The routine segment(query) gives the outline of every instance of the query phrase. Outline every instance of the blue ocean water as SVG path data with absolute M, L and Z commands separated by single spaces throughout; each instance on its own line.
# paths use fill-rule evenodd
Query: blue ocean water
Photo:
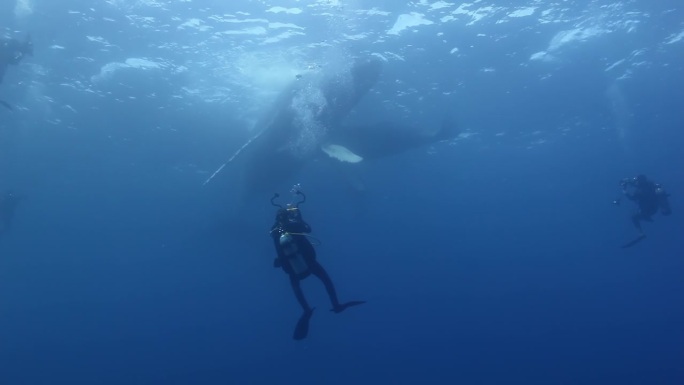
M 14 108 L 0 111 L 0 189 L 25 194 L 9 230 L 0 237 L 0 385 L 79 384 L 684 384 L 684 280 L 682 194 L 684 12 L 679 1 L 522 1 L 492 2 L 329 0 L 218 1 L 208 0 L 3 0 L 0 4 L 0 28 L 7 37 L 33 39 L 35 55 L 8 69 L 0 87 L 0 98 Z M 460 134 L 455 138 L 354 166 L 354 175 L 366 189 L 361 197 L 338 169 L 322 159 L 313 160 L 284 185 L 273 186 L 287 198 L 289 185 L 300 183 L 308 198 L 301 208 L 317 239 L 318 260 L 329 271 L 342 300 L 367 300 L 367 304 L 332 314 L 323 286 L 313 277 L 302 283 L 314 311 L 308 339 L 293 342 L 291 333 L 301 312 L 284 273 L 271 265 L 275 254 L 269 232 L 274 213 L 269 194 L 254 195 L 247 203 L 237 198 L 239 165 L 231 163 L 207 185 L 202 183 L 255 133 L 251 130 L 279 93 L 300 74 L 323 72 L 347 65 L 357 56 L 376 56 L 385 62 L 380 80 L 347 119 L 352 124 L 389 120 L 424 127 L 437 127 L 446 114 L 455 117 Z M 664 185 L 671 196 L 673 214 L 643 225 L 647 238 L 628 250 L 619 247 L 637 235 L 629 220 L 632 203 L 610 204 L 620 195 L 619 180 L 641 173 Z

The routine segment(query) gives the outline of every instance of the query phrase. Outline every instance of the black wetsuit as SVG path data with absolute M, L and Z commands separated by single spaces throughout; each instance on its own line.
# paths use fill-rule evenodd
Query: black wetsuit
M 316 253 L 313 246 L 305 234 L 311 233 L 311 227 L 300 217 L 295 221 L 289 221 L 277 222 L 272 226 L 271 234 L 278 257 L 274 261 L 274 267 L 280 267 L 288 274 L 292 288 L 299 303 L 305 312 L 309 312 L 312 310 L 305 298 L 300 285 L 300 281 L 312 274 L 319 278 L 324 284 L 334 310 L 340 308 L 340 304 L 338 300 L 334 286 L 329 276 L 323 267 L 316 259 Z M 296 258 L 301 256 L 301 262 L 305 264 L 304 270 L 295 271 L 296 264 L 291 263 L 292 258 Z M 304 267 L 300 265 L 299 268 Z
M 663 215 L 669 215 L 671 212 L 668 200 L 668 194 L 657 184 L 643 177 L 643 180 L 636 180 L 627 182 L 623 187 L 625 196 L 636 203 L 638 207 L 637 212 L 632 215 L 631 219 L 638 232 L 643 235 L 643 231 L 640 222 L 645 221 L 652 222 L 652 216 L 660 210 Z M 631 193 L 626 190 L 627 185 L 635 188 Z

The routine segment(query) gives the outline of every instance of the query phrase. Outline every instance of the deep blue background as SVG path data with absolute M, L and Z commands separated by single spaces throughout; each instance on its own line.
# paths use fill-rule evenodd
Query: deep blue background
M 125 14 L 156 16 L 159 26 L 194 10 L 197 16 L 225 12 L 222 2 L 171 3 L 165 12 L 154 7 L 119 9 L 83 1 L 34 3 L 34 14 L 16 18 L 8 1 L 0 7 L 0 26 L 33 33 L 37 55 L 7 72 L 0 96 L 18 107 L 13 115 L 0 110 L 0 189 L 12 188 L 29 196 L 17 213 L 11 233 L 0 239 L 0 384 L 495 384 L 684 384 L 684 280 L 682 199 L 683 181 L 682 43 L 662 44 L 667 37 L 682 30 L 680 2 L 625 2 L 619 13 L 640 12 L 637 32 L 616 31 L 564 48 L 550 64 L 528 61 L 529 55 L 545 49 L 555 33 L 572 28 L 600 9 L 601 2 L 568 2 L 565 22 L 542 24 L 523 18 L 500 24 L 437 23 L 378 42 L 400 14 L 421 10 L 414 4 L 357 2 L 346 7 L 386 9 L 390 16 L 359 20 L 356 32 L 368 30 L 369 39 L 350 43 L 352 52 L 398 53 L 405 60 L 389 60 L 380 83 L 349 120 L 405 119 L 419 125 L 437 125 L 446 109 L 455 112 L 463 132 L 470 136 L 362 166 L 359 172 L 369 190 L 360 199 L 324 161 L 312 164 L 292 183 L 301 182 L 310 198 L 302 209 L 321 244 L 317 249 L 343 300 L 364 299 L 369 303 L 337 315 L 330 313 L 322 284 L 311 278 L 303 286 L 315 310 L 309 338 L 298 343 L 290 339 L 299 311 L 284 273 L 271 267 L 274 252 L 268 235 L 273 213 L 267 196 L 253 198 L 236 224 L 230 170 L 202 188 L 206 175 L 193 170 L 214 170 L 244 141 L 240 111 L 251 106 L 243 94 L 233 95 L 234 104 L 214 104 L 173 96 L 194 79 L 209 84 L 216 79 L 195 67 L 183 75 L 124 74 L 105 85 L 68 87 L 63 84 L 88 84 L 103 64 L 132 57 L 160 58 L 182 65 L 197 58 L 184 52 L 157 50 L 161 42 L 202 42 L 202 35 L 173 28 L 164 33 L 129 26 Z M 645 172 L 672 193 L 673 215 L 644 225 L 648 238 L 629 250 L 618 247 L 636 234 L 628 220 L 631 205 L 612 206 L 621 178 Z M 271 6 L 244 2 L 252 16 L 307 25 L 307 35 L 280 44 L 300 46 L 340 27 L 307 12 L 299 16 L 262 13 Z M 626 64 L 634 71 L 629 79 L 616 80 L 622 73 L 605 69 L 639 48 L 646 51 Z M 605 90 L 617 83 L 625 100 L 623 121 Z M 85 35 L 103 36 L 121 48 L 103 51 L 84 40 Z M 258 44 L 213 41 L 232 50 L 260 50 Z M 98 16 L 79 21 L 68 9 Z M 628 125 L 624 141 L 616 132 L 621 121 Z M 102 15 L 117 20 L 111 24 L 100 22 Z M 457 45 L 460 56 L 446 54 Z M 608 24 L 615 15 L 594 22 Z M 305 6 L 284 0 L 282 6 Z

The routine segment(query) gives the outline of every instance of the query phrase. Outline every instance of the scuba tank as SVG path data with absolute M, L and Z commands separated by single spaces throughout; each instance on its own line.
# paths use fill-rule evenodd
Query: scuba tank
M 279 242 L 282 248 L 286 261 L 291 267 L 295 274 L 300 275 L 304 274 L 308 271 L 308 267 L 304 259 L 297 246 L 294 237 L 290 234 L 284 231 L 279 238 Z

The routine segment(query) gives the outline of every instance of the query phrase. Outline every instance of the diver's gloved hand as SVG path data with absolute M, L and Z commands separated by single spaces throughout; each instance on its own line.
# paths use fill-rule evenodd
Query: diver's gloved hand
M 366 303 L 366 301 L 351 301 L 343 304 L 340 304 L 334 307 L 334 308 L 330 310 L 335 313 L 340 313 L 349 307 L 354 306 L 360 305 Z

